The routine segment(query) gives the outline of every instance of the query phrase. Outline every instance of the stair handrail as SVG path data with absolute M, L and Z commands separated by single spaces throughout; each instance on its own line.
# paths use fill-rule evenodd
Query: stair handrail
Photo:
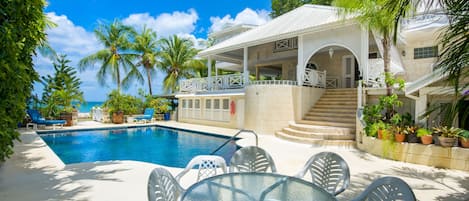
M 247 132 L 247 133 L 251 133 L 255 136 L 256 142 L 256 148 L 258 145 L 258 136 L 253 130 L 249 130 L 243 129 L 239 131 L 234 135 L 226 141 L 216 149 L 212 152 L 209 154 L 212 155 L 214 154 L 227 144 L 234 139 L 239 135 L 242 133 Z

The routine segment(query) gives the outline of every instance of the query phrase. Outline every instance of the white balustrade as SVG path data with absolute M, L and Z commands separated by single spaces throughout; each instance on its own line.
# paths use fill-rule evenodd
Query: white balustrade
M 252 81 L 251 80 L 250 85 L 297 85 L 297 81 L 289 80 L 257 80 L 256 81 Z
M 180 92 L 189 92 L 206 91 L 221 90 L 230 89 L 243 88 L 244 86 L 243 74 L 232 74 L 228 75 L 217 76 L 211 77 L 211 82 L 210 88 L 208 84 L 210 80 L 206 77 L 204 78 L 194 78 L 180 81 Z
M 305 71 L 303 79 L 303 85 L 308 86 L 314 87 L 325 88 L 326 84 L 326 71 L 319 71 L 311 69 L 305 69 Z

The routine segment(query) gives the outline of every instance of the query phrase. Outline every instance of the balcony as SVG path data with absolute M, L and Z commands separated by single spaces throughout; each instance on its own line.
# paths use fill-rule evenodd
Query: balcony
M 188 93 L 203 92 L 216 91 L 236 89 L 241 89 L 248 85 L 298 85 L 297 81 L 291 80 L 260 80 L 250 81 L 249 83 L 245 83 L 244 78 L 244 74 L 229 74 L 231 75 L 226 75 L 210 77 L 198 78 L 194 78 L 180 81 L 180 93 Z M 303 86 L 306 86 L 320 88 L 326 88 L 326 71 L 318 71 L 310 69 L 306 69 L 303 78 Z

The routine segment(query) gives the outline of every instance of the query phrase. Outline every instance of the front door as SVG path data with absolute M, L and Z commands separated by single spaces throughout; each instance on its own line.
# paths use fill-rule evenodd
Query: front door
M 343 78 L 342 87 L 345 88 L 354 88 L 355 86 L 355 60 L 353 55 L 347 55 L 342 57 L 343 73 Z

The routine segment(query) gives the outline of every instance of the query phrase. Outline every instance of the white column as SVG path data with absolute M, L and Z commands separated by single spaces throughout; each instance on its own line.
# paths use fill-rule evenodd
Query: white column
M 296 71 L 298 87 L 303 85 L 303 75 L 305 66 L 304 63 L 304 51 L 303 36 L 301 35 L 299 36 L 298 37 L 298 51 L 297 62 L 297 71 Z
M 361 53 L 360 64 L 360 68 L 362 76 L 362 79 L 366 82 L 367 82 L 369 77 L 368 74 L 369 70 L 368 68 L 368 64 L 369 44 L 369 38 L 368 29 L 364 28 L 362 28 L 361 35 L 361 47 L 360 49 Z
M 212 88 L 212 84 L 211 73 L 212 63 L 210 55 L 209 57 L 208 55 L 207 60 L 208 74 L 207 79 L 208 83 L 207 84 L 208 90 L 211 90 Z
M 415 109 L 413 117 L 414 115 L 414 120 L 416 124 L 421 124 L 425 126 L 427 126 L 427 118 L 423 118 L 421 119 L 417 117 L 419 117 L 426 112 L 427 108 L 427 94 L 424 94 L 422 93 L 418 99 L 415 99 Z
M 243 52 L 243 67 L 244 81 L 244 85 L 247 85 L 249 83 L 249 79 L 248 62 L 248 47 L 244 47 Z

